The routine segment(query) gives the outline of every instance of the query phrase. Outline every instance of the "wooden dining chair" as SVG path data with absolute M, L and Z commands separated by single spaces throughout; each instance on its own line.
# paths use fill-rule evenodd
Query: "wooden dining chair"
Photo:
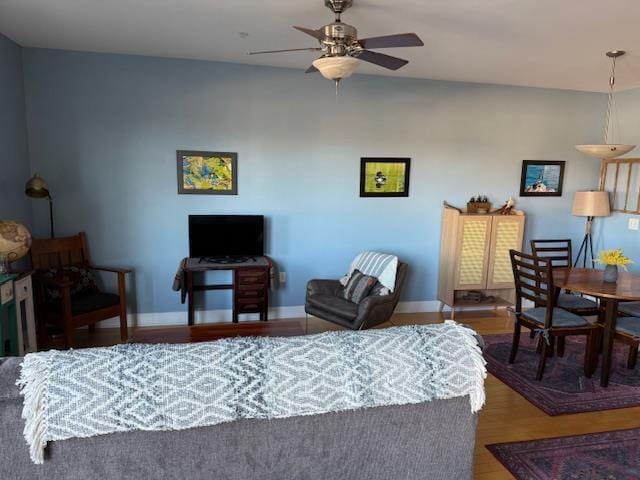
M 113 267 L 101 267 L 93 265 L 90 260 L 85 233 L 81 232 L 77 235 L 63 238 L 41 239 L 33 239 L 30 253 L 35 287 L 36 309 L 38 324 L 38 333 L 42 344 L 48 343 L 47 330 L 49 326 L 57 326 L 63 329 L 66 346 L 70 348 L 74 346 L 75 329 L 87 325 L 90 331 L 94 331 L 96 322 L 116 317 L 120 318 L 120 336 L 123 343 L 128 340 L 126 287 L 125 276 L 131 270 Z M 104 292 L 99 289 L 93 275 L 94 270 L 117 274 L 117 294 Z
M 616 323 L 616 329 L 614 339 L 629 345 L 629 350 L 627 362 L 628 369 L 634 369 L 637 363 L 638 353 L 640 346 L 640 302 L 627 302 L 619 304 L 618 310 L 619 314 Z
M 536 375 L 536 380 L 541 380 L 543 376 L 548 350 L 553 347 L 555 338 L 562 338 L 575 335 L 584 335 L 588 338 L 585 351 L 584 370 L 586 376 L 591 377 L 596 368 L 600 337 L 600 329 L 597 325 L 589 323 L 585 318 L 561 308 L 555 306 L 556 295 L 552 272 L 552 261 L 515 251 L 510 249 L 510 255 L 516 289 L 515 320 L 513 340 L 509 363 L 514 363 L 518 350 L 520 338 L 521 326 L 527 328 L 540 337 L 541 346 L 540 359 Z M 522 306 L 523 300 L 530 300 L 534 305 L 532 309 L 523 310 Z
M 534 239 L 530 241 L 532 254 L 536 257 L 545 259 L 551 261 L 552 268 L 571 268 L 572 264 L 572 241 L 569 239 Z M 556 299 L 556 305 L 578 315 L 586 316 L 599 315 L 599 306 L 596 302 L 579 295 L 568 292 L 561 292 Z
M 569 239 L 532 239 L 530 242 L 532 254 L 537 257 L 550 260 L 553 268 L 570 268 L 572 265 L 572 241 Z M 597 302 L 586 298 L 580 295 L 566 291 L 564 292 L 557 292 L 556 306 L 581 316 L 598 316 L 600 311 L 599 306 Z M 565 345 L 564 338 L 558 338 L 557 345 L 557 354 L 562 357 L 564 355 Z

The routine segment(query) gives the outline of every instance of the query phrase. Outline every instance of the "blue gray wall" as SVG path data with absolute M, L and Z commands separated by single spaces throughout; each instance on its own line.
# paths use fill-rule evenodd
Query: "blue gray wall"
M 596 220 L 596 241 L 599 248 L 621 248 L 635 263 L 631 265 L 630 270 L 640 273 L 640 231 L 628 230 L 628 220 L 635 216 L 630 214 L 614 213 L 609 217 Z M 614 118 L 616 129 L 619 133 L 613 141 L 640 145 L 640 90 L 630 90 L 616 94 L 616 108 Z M 632 157 L 640 157 L 640 148 L 626 155 Z M 632 198 L 637 198 L 639 185 L 637 183 L 633 188 Z M 635 179 L 640 179 L 636 174 Z
M 582 236 L 583 222 L 569 214 L 574 191 L 596 185 L 599 166 L 576 153 L 573 144 L 598 140 L 604 95 L 562 91 L 357 75 L 344 82 L 336 99 L 331 82 L 296 70 L 219 63 L 117 55 L 26 49 L 24 56 L 32 167 L 49 181 L 56 203 L 56 223 L 60 235 L 86 230 L 96 263 L 128 265 L 136 270 L 135 287 L 139 312 L 177 311 L 183 308 L 170 287 L 179 260 L 187 253 L 187 215 L 193 213 L 265 214 L 269 222 L 268 251 L 288 275 L 287 284 L 276 293 L 276 305 L 302 305 L 306 281 L 313 277 L 334 277 L 343 274 L 351 258 L 363 249 L 374 249 L 398 253 L 412 268 L 405 300 L 435 299 L 442 200 L 461 205 L 473 194 L 487 194 L 495 205 L 513 195 L 527 215 L 527 236 Z M 176 192 L 175 149 L 237 151 L 239 160 L 239 196 L 179 196 Z M 363 155 L 412 157 L 410 197 L 393 199 L 359 198 L 359 160 Z M 517 198 L 522 159 L 566 160 L 565 193 L 561 198 Z M 34 205 L 37 233 L 47 234 L 46 205 Z
M 31 207 L 29 199 L 24 195 L 24 184 L 28 180 L 30 171 L 29 166 L 25 114 L 25 102 L 23 84 L 22 55 L 20 46 L 0 34 L 0 220 L 14 220 L 31 227 Z

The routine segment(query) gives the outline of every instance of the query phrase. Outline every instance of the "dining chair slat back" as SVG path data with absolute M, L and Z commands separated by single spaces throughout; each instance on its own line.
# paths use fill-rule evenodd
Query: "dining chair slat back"
M 553 279 L 551 265 L 550 261 L 538 258 L 531 255 L 520 252 L 514 250 L 510 250 L 510 255 L 514 278 L 516 294 L 516 302 L 515 307 L 517 314 L 522 313 L 522 303 L 524 299 L 532 301 L 535 307 L 546 307 L 547 311 L 545 317 L 545 328 L 549 328 L 551 325 L 553 306 L 554 308 Z
M 572 241 L 569 239 L 532 239 L 530 242 L 533 256 L 551 261 L 553 267 L 571 267 L 572 261 Z

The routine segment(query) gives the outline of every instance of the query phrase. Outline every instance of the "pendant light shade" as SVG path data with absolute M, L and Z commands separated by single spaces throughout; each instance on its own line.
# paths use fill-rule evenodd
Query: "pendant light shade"
M 589 156 L 602 159 L 611 159 L 625 154 L 631 151 L 635 148 L 635 145 L 611 144 L 596 144 L 592 145 L 576 145 L 575 148 L 582 153 Z
M 323 57 L 318 59 L 313 62 L 313 66 L 320 72 L 323 77 L 330 80 L 337 81 L 347 78 L 352 75 L 359 65 L 360 61 L 355 58 L 348 56 L 336 56 L 334 57 Z
M 603 159 L 610 159 L 618 157 L 631 151 L 637 146 L 622 144 L 612 144 L 608 143 L 609 137 L 613 137 L 612 127 L 613 123 L 611 118 L 614 102 L 615 71 L 617 58 L 622 56 L 627 52 L 620 50 L 615 50 L 606 53 L 607 57 L 611 58 L 612 62 L 612 68 L 609 83 L 608 104 L 605 117 L 604 134 L 604 144 L 586 144 L 576 145 L 575 148 L 582 153 L 588 156 Z

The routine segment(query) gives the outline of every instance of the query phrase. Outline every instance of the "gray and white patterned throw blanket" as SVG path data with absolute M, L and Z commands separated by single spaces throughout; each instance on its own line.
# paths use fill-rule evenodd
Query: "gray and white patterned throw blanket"
M 290 338 L 244 337 L 192 344 L 130 344 L 111 347 L 30 353 L 24 359 L 18 384 L 24 397 L 23 418 L 27 421 L 24 432 L 33 462 L 43 463 L 46 444 L 51 441 L 136 430 L 177 430 L 218 424 L 239 419 L 256 418 L 269 419 L 334 412 L 377 406 L 409 404 L 469 395 L 471 410 L 476 412 L 484 403 L 485 362 L 472 331 L 454 322 L 436 325 L 408 326 L 357 332 L 334 332 Z

